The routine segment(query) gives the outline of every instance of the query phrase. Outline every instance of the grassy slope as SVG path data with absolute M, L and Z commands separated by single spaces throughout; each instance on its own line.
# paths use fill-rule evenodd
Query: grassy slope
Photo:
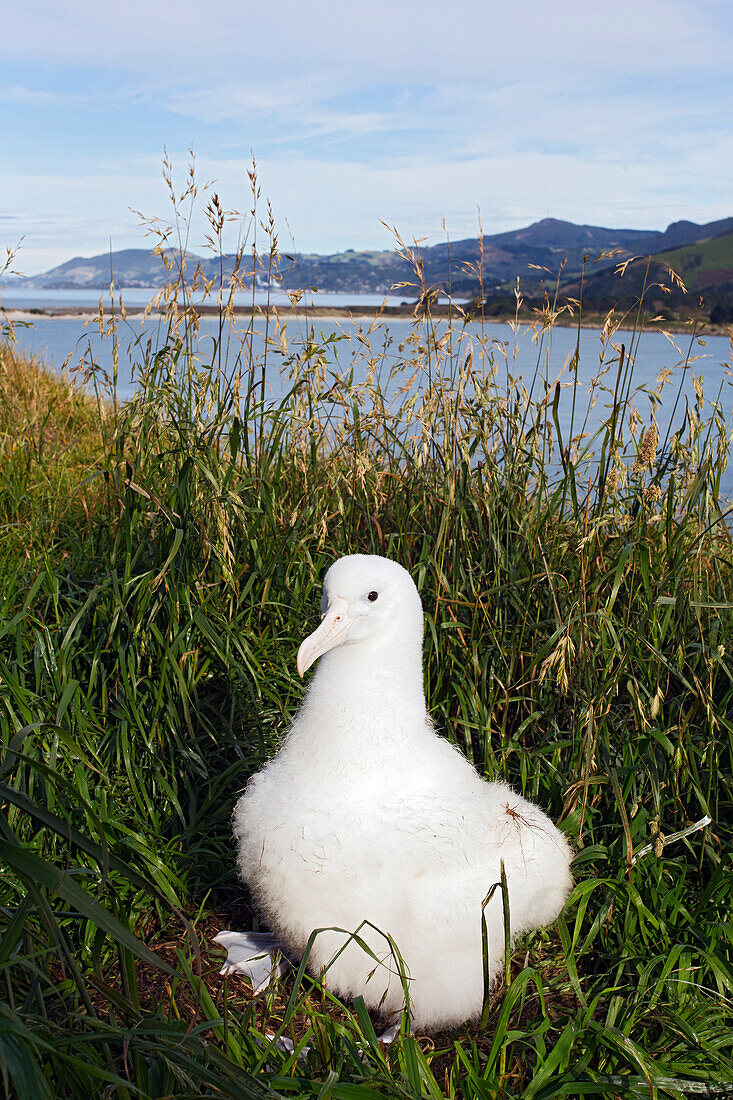
M 733 233 L 727 233 L 722 236 L 703 242 L 674 249 L 657 254 L 656 259 L 667 264 L 684 277 L 689 289 L 702 290 L 721 282 L 733 283 Z
M 328 376 L 319 340 L 285 348 L 285 362 L 229 361 L 227 376 L 199 370 L 190 359 L 191 318 L 180 318 L 149 359 L 139 399 L 123 409 L 102 412 L 3 350 L 1 364 L 0 560 L 3 564 L 0 667 L 2 921 L 0 1039 L 5 1090 L 17 1096 L 148 1096 L 251 1095 L 432 1096 L 666 1095 L 733 1080 L 729 832 L 733 799 L 731 729 L 733 626 L 730 540 L 715 505 L 715 486 L 726 444 L 724 429 L 686 415 L 676 435 L 639 469 L 624 409 L 634 381 L 608 344 L 618 412 L 587 467 L 604 490 L 587 493 L 582 458 L 561 477 L 550 478 L 552 406 L 484 378 L 479 402 L 465 397 L 470 371 L 493 373 L 490 348 L 436 341 L 427 323 L 406 345 L 401 378 L 429 370 L 435 386 L 422 400 L 409 391 L 389 410 L 379 383 L 379 334 L 361 350 L 376 372 L 367 388 Z M 354 1015 L 292 978 L 258 1002 L 217 977 L 211 930 L 248 915 L 235 873 L 228 821 L 235 796 L 275 742 L 302 695 L 292 662 L 323 569 L 337 554 L 358 550 L 390 554 L 412 569 L 426 606 L 426 688 L 435 722 L 490 776 L 505 777 L 561 820 L 578 850 L 576 890 L 558 927 L 525 937 L 514 953 L 511 985 L 491 994 L 485 1026 L 431 1040 L 404 1036 L 384 1053 L 362 1008 Z M 283 368 L 299 383 L 282 408 L 265 410 L 251 388 L 264 370 Z M 282 1029 L 313 1048 L 300 1063 L 271 1046 L 265 1033 Z M 666 845 L 663 839 L 709 813 L 712 827 Z M 632 864 L 631 853 L 651 843 L 654 849 Z M 22 402 L 13 370 L 25 379 Z
M 646 288 L 645 295 L 649 303 L 654 302 L 655 309 L 669 306 L 682 311 L 694 309 L 694 294 L 705 293 L 706 298 L 712 301 L 733 290 L 733 232 L 708 241 L 684 246 L 634 260 L 624 268 L 620 276 L 615 268 L 595 272 L 589 265 L 583 280 L 582 295 L 585 301 L 607 308 L 623 296 L 635 300 Z M 563 288 L 563 294 L 577 298 L 581 293 L 580 282 L 574 282 Z M 689 293 L 684 295 L 678 283 L 670 273 L 669 268 L 681 277 Z M 668 288 L 663 292 L 657 291 L 655 283 Z

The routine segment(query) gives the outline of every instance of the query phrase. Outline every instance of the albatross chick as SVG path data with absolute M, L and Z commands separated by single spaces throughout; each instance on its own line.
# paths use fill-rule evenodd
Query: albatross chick
M 327 986 L 343 997 L 363 996 L 366 1004 L 389 1018 L 404 1008 L 405 995 L 391 936 L 405 965 L 413 1028 L 433 1031 L 479 1016 L 483 1000 L 482 905 L 505 866 L 512 936 L 555 920 L 571 888 L 571 851 L 564 837 L 544 813 L 501 782 L 485 782 L 457 749 L 435 733 L 425 708 L 422 664 L 423 615 L 419 595 L 409 574 L 398 563 L 376 556 L 352 555 L 336 561 L 325 574 L 320 627 L 301 644 L 297 660 L 300 675 L 319 660 L 311 685 L 278 754 L 251 779 L 234 812 L 239 869 L 266 921 L 289 953 L 301 957 L 314 930 L 319 929 L 307 962 L 312 973 L 326 972 Z M 504 922 L 501 890 L 496 890 L 485 908 L 491 978 L 501 970 L 504 950 Z

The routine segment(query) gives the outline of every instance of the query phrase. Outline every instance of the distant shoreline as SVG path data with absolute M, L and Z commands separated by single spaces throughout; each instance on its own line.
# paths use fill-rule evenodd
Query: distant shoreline
M 387 319 L 410 320 L 416 316 L 414 304 L 378 307 L 357 304 L 353 306 L 269 306 L 235 306 L 232 311 L 235 316 L 247 317 L 252 315 L 308 320 L 330 321 Z M 39 308 L 8 308 L 2 312 L 11 323 L 25 323 L 48 319 L 89 321 L 99 317 L 98 311 L 85 307 L 58 306 Z M 482 318 L 479 311 L 469 318 L 472 324 L 506 324 L 518 320 L 519 324 L 528 325 L 537 319 L 534 315 L 510 314 Z M 460 309 L 444 304 L 435 304 L 430 311 L 430 316 L 437 320 L 461 319 Z M 690 321 L 666 319 L 655 323 L 655 329 L 678 333 L 690 332 Z M 606 316 L 593 314 L 581 319 L 581 329 L 601 328 Z M 707 335 L 733 335 L 733 326 L 725 324 L 712 325 L 708 323 L 704 330 Z M 194 305 L 197 315 L 203 317 L 219 316 L 219 307 L 212 304 Z M 576 328 L 579 321 L 567 314 L 561 314 L 552 324 L 557 327 Z M 145 307 L 125 307 L 126 319 L 138 320 L 145 317 Z M 163 315 L 158 309 L 148 313 L 149 320 L 159 320 Z M 113 316 L 113 310 L 104 308 L 105 319 Z M 629 331 L 634 325 L 624 322 L 621 329 Z M 114 311 L 119 317 L 119 310 Z

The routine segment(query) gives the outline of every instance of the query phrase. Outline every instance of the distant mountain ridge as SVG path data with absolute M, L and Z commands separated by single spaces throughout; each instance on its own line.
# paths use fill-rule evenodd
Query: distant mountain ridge
M 686 220 L 673 223 L 663 232 L 586 226 L 548 217 L 517 230 L 428 246 L 420 249 L 426 285 L 469 297 L 481 291 L 477 268 L 481 260 L 484 297 L 504 291 L 519 277 L 526 293 L 540 290 L 541 285 L 563 265 L 563 283 L 579 274 L 585 259 L 595 260 L 601 251 L 618 251 L 617 257 L 605 257 L 593 265 L 591 278 L 603 278 L 603 271 L 632 256 L 665 253 L 692 245 L 699 246 L 733 231 L 733 217 L 700 225 Z M 350 250 L 330 255 L 300 254 L 273 257 L 273 272 L 281 286 L 294 290 L 314 286 L 323 291 L 361 293 L 389 293 L 395 284 L 415 284 L 415 276 L 409 264 L 394 250 L 368 251 Z M 30 289 L 105 289 L 113 278 L 117 288 L 162 287 L 170 278 L 160 257 L 145 249 L 129 249 L 87 257 L 76 257 L 38 276 L 12 283 Z M 217 278 L 223 265 L 225 277 L 233 269 L 234 257 L 187 255 L 192 270 L 198 262 L 206 278 Z M 416 296 L 420 288 L 405 286 L 401 291 L 405 298 Z M 727 282 L 726 267 L 719 270 L 718 283 Z

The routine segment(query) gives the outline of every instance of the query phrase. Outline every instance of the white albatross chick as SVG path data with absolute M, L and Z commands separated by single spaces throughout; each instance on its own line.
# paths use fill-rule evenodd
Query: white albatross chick
M 316 975 L 326 969 L 326 985 L 342 997 L 362 996 L 368 1006 L 391 1018 L 405 1006 L 404 989 L 387 934 L 398 947 L 407 974 L 413 1029 L 435 1031 L 479 1016 L 483 1000 L 482 905 L 505 865 L 512 935 L 553 922 L 571 890 L 571 851 L 564 837 L 544 813 L 503 783 L 484 781 L 459 751 L 435 733 L 426 711 L 422 667 L 423 614 L 419 596 L 410 575 L 397 563 L 377 556 L 352 555 L 336 561 L 325 575 L 321 626 L 300 645 L 297 668 L 301 676 L 320 657 L 314 678 L 278 754 L 250 780 L 233 813 L 239 868 L 269 926 L 291 954 L 301 957 L 315 929 L 319 929 L 307 965 Z M 505 924 L 500 889 L 485 907 L 491 978 L 502 968 Z M 356 932 L 370 952 L 350 937 Z

